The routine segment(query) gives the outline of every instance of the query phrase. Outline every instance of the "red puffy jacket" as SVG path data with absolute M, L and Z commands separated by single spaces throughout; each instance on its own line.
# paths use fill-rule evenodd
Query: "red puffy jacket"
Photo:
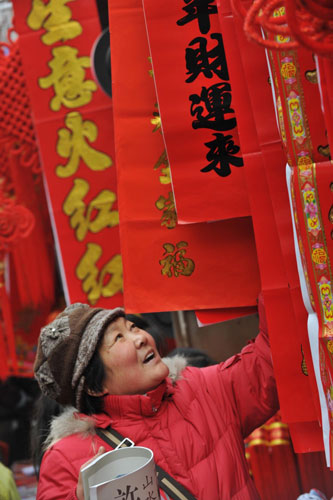
M 241 353 L 220 364 L 204 368 L 184 368 L 178 380 L 173 382 L 168 378 L 156 389 L 145 395 L 105 396 L 105 413 L 88 417 L 68 410 L 54 421 L 48 449 L 43 457 L 38 488 L 37 500 L 63 500 L 76 499 L 75 490 L 81 465 L 94 455 L 102 444 L 108 450 L 109 446 L 94 433 L 94 426 L 106 428 L 110 423 L 113 428 L 139 445 L 151 448 L 154 453 L 155 462 L 182 484 L 199 500 L 251 500 L 260 498 L 249 475 L 245 457 L 243 440 L 249 433 L 262 424 L 278 410 L 278 402 L 267 335 L 261 331 L 256 340 L 245 347 Z

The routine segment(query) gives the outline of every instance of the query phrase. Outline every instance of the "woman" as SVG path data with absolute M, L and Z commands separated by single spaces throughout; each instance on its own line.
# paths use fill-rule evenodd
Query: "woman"
M 220 364 L 202 368 L 187 367 L 181 371 L 177 360 L 172 359 L 172 369 L 160 357 L 152 337 L 126 318 L 122 309 L 108 310 L 91 308 L 82 304 L 73 304 L 41 331 L 35 365 L 35 374 L 43 392 L 63 405 L 74 405 L 78 411 L 68 410 L 54 420 L 41 466 L 37 500 L 83 499 L 80 467 L 98 453 L 111 449 L 95 432 L 96 427 L 105 428 L 109 426 L 141 446 L 153 449 L 155 462 L 199 500 L 247 500 L 260 498 L 249 475 L 244 452 L 243 438 L 277 412 L 278 403 L 267 334 L 264 327 L 264 311 L 260 302 L 261 328 L 256 340 L 245 347 L 241 353 Z

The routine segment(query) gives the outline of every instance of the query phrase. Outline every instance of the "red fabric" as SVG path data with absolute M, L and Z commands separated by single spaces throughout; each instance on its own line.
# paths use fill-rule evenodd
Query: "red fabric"
M 147 446 L 153 450 L 156 463 L 187 488 L 198 500 L 217 499 L 253 500 L 259 497 L 249 476 L 244 451 L 243 438 L 276 413 L 278 405 L 272 369 L 270 351 L 266 334 L 262 331 L 255 341 L 247 345 L 241 353 L 220 364 L 205 368 L 186 368 L 179 380 L 173 386 L 169 379 L 146 395 L 122 396 L 106 396 L 104 413 L 94 416 L 96 426 L 106 427 L 110 424 L 120 433 L 131 438 L 138 445 Z M 106 443 L 96 436 L 84 439 L 76 433 L 62 439 L 46 452 L 42 461 L 37 500 L 63 500 L 74 490 L 81 465 L 94 454 L 94 450 Z
M 312 453 L 307 453 L 297 454 L 296 460 L 303 492 L 307 492 L 314 487 L 321 491 L 330 499 L 332 495 L 333 487 L 333 472 L 327 468 L 324 452 L 316 452 Z

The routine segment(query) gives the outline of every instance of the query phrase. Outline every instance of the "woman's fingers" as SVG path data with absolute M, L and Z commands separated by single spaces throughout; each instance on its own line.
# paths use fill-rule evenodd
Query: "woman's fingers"
M 105 450 L 104 446 L 100 446 L 96 455 L 82 465 L 80 469 L 80 472 L 76 489 L 76 494 L 77 500 L 84 500 L 84 494 L 81 470 L 88 465 L 94 460 L 100 456 L 100 455 L 104 454 L 106 450 Z

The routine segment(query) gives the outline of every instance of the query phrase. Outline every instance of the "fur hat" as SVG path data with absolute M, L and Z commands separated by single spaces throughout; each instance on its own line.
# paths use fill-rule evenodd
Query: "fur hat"
M 108 325 L 120 316 L 125 316 L 124 310 L 120 308 L 110 310 L 99 308 L 91 308 L 86 304 L 76 303 L 69 306 L 62 312 L 49 324 L 41 329 L 34 367 L 35 376 L 43 393 L 63 405 L 72 405 L 80 409 L 80 403 L 85 381 L 83 374 L 95 351 L 98 342 Z

